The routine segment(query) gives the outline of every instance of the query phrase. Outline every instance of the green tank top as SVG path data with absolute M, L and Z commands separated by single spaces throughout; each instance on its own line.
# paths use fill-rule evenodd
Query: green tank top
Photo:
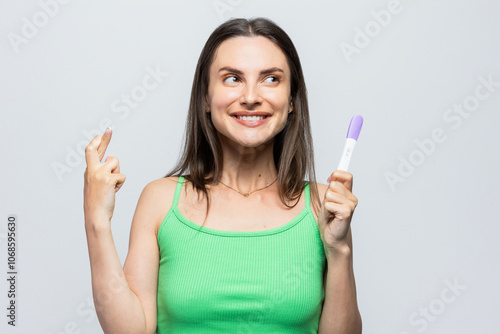
M 177 206 L 184 179 L 181 175 L 178 181 L 172 206 L 162 222 L 158 232 L 158 243 L 160 254 L 157 299 L 157 334 L 244 333 L 262 334 L 267 333 L 317 333 L 324 299 L 323 277 L 326 259 L 318 228 L 310 206 L 309 183 L 305 181 L 305 207 L 293 220 L 279 227 L 260 231 L 225 231 L 202 227 L 184 217 Z

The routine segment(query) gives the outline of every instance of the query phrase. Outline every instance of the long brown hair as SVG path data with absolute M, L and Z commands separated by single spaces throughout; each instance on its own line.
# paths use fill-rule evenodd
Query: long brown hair
M 215 129 L 210 118 L 205 110 L 206 98 L 209 82 L 209 72 L 216 50 L 222 42 L 229 38 L 243 36 L 249 37 L 258 36 L 266 37 L 277 45 L 285 55 L 291 72 L 291 98 L 293 110 L 289 115 L 284 129 L 274 139 L 273 152 L 274 162 L 278 173 L 277 182 L 280 199 L 285 206 L 292 208 L 296 206 L 305 187 L 304 180 L 308 177 L 311 190 L 311 202 L 318 213 L 320 201 L 315 179 L 314 157 L 306 87 L 298 54 L 291 40 L 284 30 L 267 18 L 241 19 L 230 19 L 217 27 L 209 37 L 200 55 L 195 72 L 192 88 L 190 102 L 185 131 L 185 141 L 182 155 L 177 164 L 165 177 L 180 176 L 188 170 L 189 175 L 184 175 L 185 179 L 191 182 L 193 189 L 207 197 L 207 209 L 204 224 L 210 208 L 210 197 L 206 185 L 217 184 L 222 174 L 222 149 Z M 295 204 L 291 205 L 286 204 L 292 200 L 296 200 Z

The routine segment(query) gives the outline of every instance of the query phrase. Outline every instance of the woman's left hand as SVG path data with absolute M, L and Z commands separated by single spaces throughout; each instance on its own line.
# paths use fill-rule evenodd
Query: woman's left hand
M 329 186 L 325 194 L 318 217 L 318 221 L 322 240 L 324 245 L 325 251 L 332 253 L 340 249 L 344 249 L 348 246 L 347 237 L 349 230 L 352 216 L 359 200 L 352 194 L 353 175 L 345 171 L 337 170 L 331 173 Z

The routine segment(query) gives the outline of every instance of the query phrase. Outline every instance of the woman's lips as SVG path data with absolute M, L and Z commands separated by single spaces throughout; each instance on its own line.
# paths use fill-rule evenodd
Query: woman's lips
M 261 125 L 267 122 L 267 121 L 270 117 L 268 116 L 263 119 L 257 120 L 247 120 L 239 119 L 235 116 L 232 116 L 238 123 L 244 126 L 251 127 L 256 127 Z

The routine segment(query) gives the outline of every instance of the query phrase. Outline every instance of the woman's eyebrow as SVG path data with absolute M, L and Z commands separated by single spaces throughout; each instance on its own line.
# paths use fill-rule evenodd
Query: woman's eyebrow
M 268 74 L 276 72 L 279 72 L 284 73 L 284 72 L 281 68 L 275 67 L 270 68 L 265 70 L 263 70 L 259 73 L 262 75 Z
M 280 72 L 284 73 L 284 72 L 281 68 L 277 67 L 271 67 L 273 68 L 266 69 L 261 71 L 260 74 L 263 75 L 264 75 L 276 72 Z M 226 71 L 234 73 L 239 75 L 243 75 L 243 72 L 237 69 L 230 67 L 226 66 L 219 69 L 219 72 Z

